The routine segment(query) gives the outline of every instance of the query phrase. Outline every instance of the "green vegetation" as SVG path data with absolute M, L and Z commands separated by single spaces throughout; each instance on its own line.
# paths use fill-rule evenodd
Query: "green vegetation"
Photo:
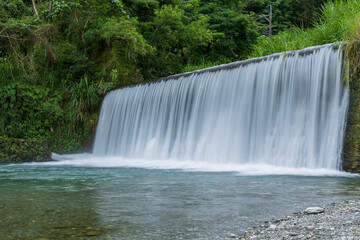
M 50 160 L 51 153 L 49 149 L 49 143 L 46 141 L 26 140 L 22 139 L 6 138 L 0 137 L 0 163 L 15 162 L 24 162 L 41 161 L 45 161 Z
M 343 163 L 343 167 L 346 171 L 360 173 L 360 27 L 360 22 L 353 21 L 351 26 L 348 39 L 347 46 L 347 56 L 349 69 L 350 81 L 350 104 L 348 114 L 348 119 L 346 129 L 346 134 L 344 142 Z M 356 19 L 359 20 L 358 16 Z
M 258 57 L 275 53 L 300 49 L 311 46 L 319 45 L 336 42 L 352 42 L 356 37 L 358 28 L 360 21 L 360 3 L 355 0 L 341 1 L 343 0 L 338 0 L 333 2 L 329 2 L 322 7 L 320 17 L 314 22 L 314 26 L 311 28 L 292 27 L 281 32 L 270 39 L 269 37 L 261 37 L 257 43 L 253 47 L 253 51 L 248 57 Z
M 351 49 L 355 49 L 358 33 L 360 5 L 356 0 L 343 1 L 293 0 L 216 0 L 212 1 L 198 0 L 49 0 L 2 0 L 0 5 L 0 136 L 8 138 L 18 138 L 50 142 L 50 150 L 58 152 L 72 152 L 81 150 L 94 133 L 98 117 L 98 110 L 103 97 L 111 89 L 148 81 L 173 74 L 278 52 L 300 49 L 308 46 L 347 40 Z M 269 35 L 269 17 L 270 3 L 272 8 L 272 36 Z M 357 66 L 353 65 L 352 75 L 357 75 Z
M 210 2 L 203 0 L 66 0 L 2 0 L 0 4 L 0 136 L 7 138 L 17 138 L 50 142 L 50 150 L 58 152 L 71 152 L 81 150 L 94 133 L 98 116 L 98 111 L 103 96 L 112 89 L 146 81 L 169 75 L 242 59 L 249 55 L 259 36 L 268 33 L 268 23 L 264 15 L 268 14 L 270 2 L 273 6 L 273 33 L 286 29 L 292 25 L 302 25 L 309 27 L 314 19 L 322 1 L 288 0 L 275 1 L 267 0 L 215 0 Z M 307 11 L 298 12 L 300 8 Z

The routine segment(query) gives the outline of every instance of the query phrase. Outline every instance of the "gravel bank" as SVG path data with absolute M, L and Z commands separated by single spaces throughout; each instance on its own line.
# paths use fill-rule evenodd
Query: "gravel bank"
M 305 211 L 296 213 L 278 220 L 270 221 L 265 220 L 264 224 L 255 229 L 244 232 L 239 235 L 229 234 L 225 239 L 262 239 L 278 239 L 282 240 L 301 239 L 319 239 L 326 240 L 330 239 L 349 240 L 360 240 L 360 199 L 334 203 L 321 206 L 324 210 L 324 213 L 310 214 L 306 214 Z

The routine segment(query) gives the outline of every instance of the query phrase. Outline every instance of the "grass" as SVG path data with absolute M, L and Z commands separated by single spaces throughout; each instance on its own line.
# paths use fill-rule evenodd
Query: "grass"
M 263 56 L 275 53 L 302 49 L 311 46 L 319 45 L 336 42 L 350 42 L 357 36 L 360 19 L 360 2 L 356 0 L 350 0 L 346 1 L 340 0 L 326 3 L 322 8 L 321 15 L 318 20 L 314 23 L 314 27 L 309 29 L 305 29 L 297 27 L 290 28 L 274 36 L 270 39 L 264 36 L 260 37 L 252 52 L 248 57 L 250 58 Z
M 228 62 L 225 60 L 221 60 L 214 62 L 212 62 L 206 61 L 203 57 L 202 60 L 200 64 L 196 65 L 187 64 L 183 69 L 182 71 L 183 73 L 188 72 L 194 71 L 197 70 L 211 67 L 219 65 Z

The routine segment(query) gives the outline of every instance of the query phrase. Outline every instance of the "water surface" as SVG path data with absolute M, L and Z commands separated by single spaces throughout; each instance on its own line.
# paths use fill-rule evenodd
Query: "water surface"
M 129 167 L 108 167 L 62 164 L 56 161 L 56 164 L 32 164 L 0 165 L 0 228 L 0 239 L 224 239 L 227 233 L 236 233 L 258 225 L 267 220 L 302 210 L 306 207 L 320 204 L 359 197 L 360 193 L 360 179 L 356 177 L 330 176 L 244 175 L 237 172 L 211 172 L 174 169 L 152 169 Z

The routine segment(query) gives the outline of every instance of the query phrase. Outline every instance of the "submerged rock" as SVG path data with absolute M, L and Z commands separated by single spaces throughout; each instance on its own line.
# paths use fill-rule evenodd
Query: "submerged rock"
M 307 208 L 306 208 L 304 212 L 307 214 L 317 214 L 322 213 L 324 212 L 324 208 L 318 207 L 309 207 Z
M 97 236 L 101 235 L 101 231 L 97 230 L 89 230 L 84 234 L 87 236 Z

